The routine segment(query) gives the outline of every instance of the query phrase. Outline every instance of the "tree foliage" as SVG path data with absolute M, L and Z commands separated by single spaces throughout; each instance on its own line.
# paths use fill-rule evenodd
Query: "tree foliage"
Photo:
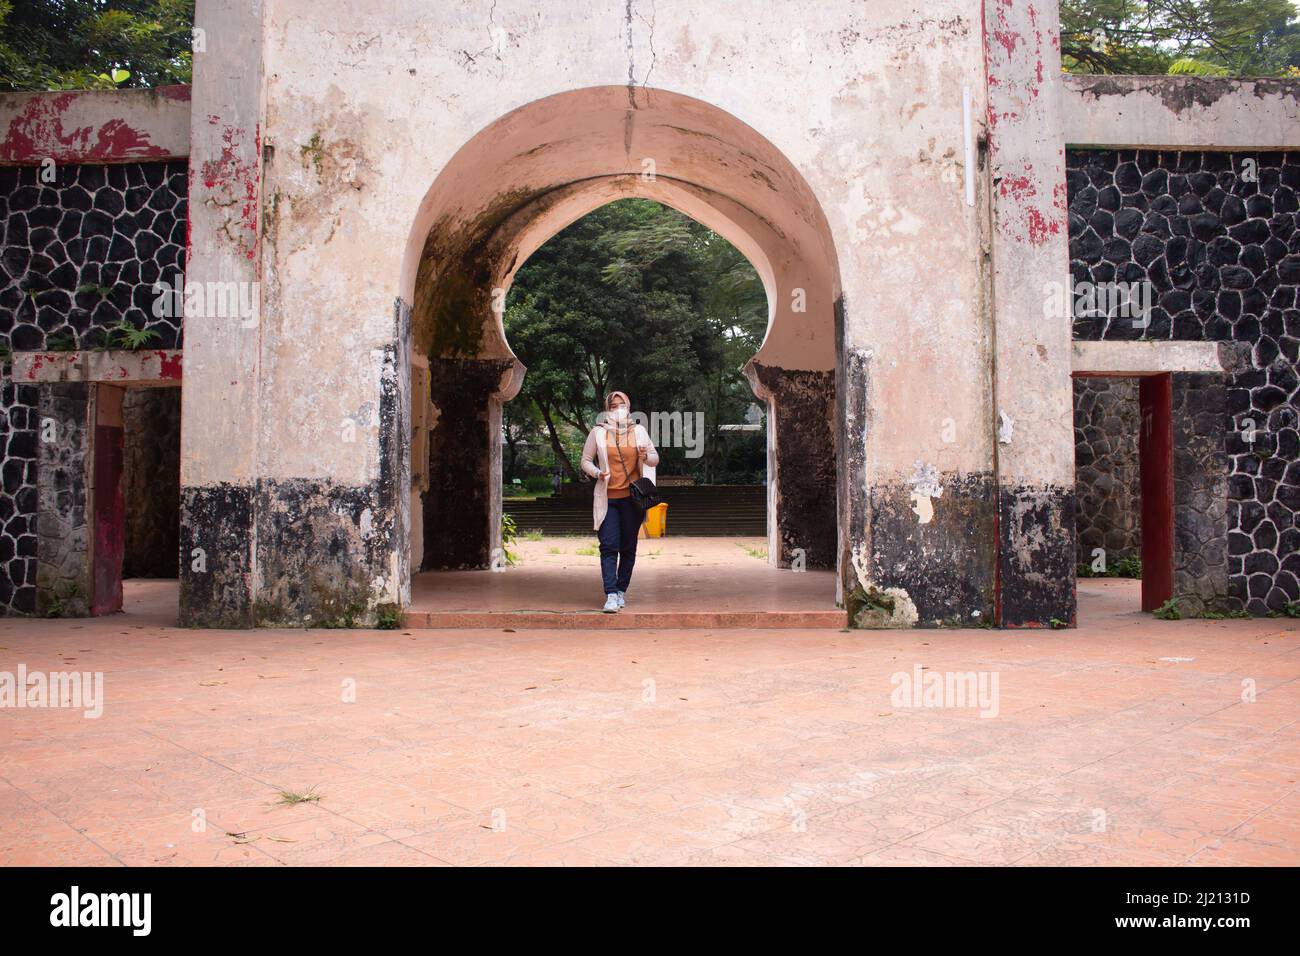
M 517 273 L 506 305 L 505 324 L 511 345 L 528 370 L 518 402 L 531 403 L 557 461 L 575 478 L 577 473 L 570 455 L 572 435 L 586 436 L 608 391 L 616 387 L 631 394 L 635 411 L 704 412 L 710 429 L 722 421 L 739 421 L 753 398 L 740 370 L 743 363 L 756 352 L 766 331 L 767 305 L 762 285 L 750 263 L 724 239 L 688 217 L 650 200 L 629 199 L 608 204 L 567 227 L 542 246 Z M 707 455 L 719 453 L 718 442 L 705 440 L 705 468 L 719 464 Z M 670 449 L 667 460 L 681 457 Z
M 148 87 L 191 82 L 191 35 L 194 17 L 194 0 L 0 0 L 0 89 L 14 91 Z
M 1065 70 L 1078 73 L 1300 76 L 1300 31 L 1295 6 L 1288 0 L 1061 0 L 1061 46 Z M 191 74 L 191 36 L 195 0 L 0 0 L 0 90 L 96 89 L 116 86 L 145 87 L 189 82 Z M 128 74 L 121 82 L 114 81 L 114 69 Z
M 1065 70 L 1078 73 L 1220 75 L 1227 76 L 1300 76 L 1300 29 L 1295 8 L 1289 0 L 1061 0 L 1062 59 Z

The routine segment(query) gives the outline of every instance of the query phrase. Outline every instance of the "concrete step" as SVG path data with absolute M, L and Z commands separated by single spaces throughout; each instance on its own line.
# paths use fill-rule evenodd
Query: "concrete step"
M 616 629 L 840 629 L 847 627 L 847 616 L 844 610 L 803 611 L 639 612 L 625 609 L 615 614 L 607 614 L 600 611 L 522 611 L 407 611 L 402 614 L 403 629 L 450 629 L 483 628 L 599 630 Z

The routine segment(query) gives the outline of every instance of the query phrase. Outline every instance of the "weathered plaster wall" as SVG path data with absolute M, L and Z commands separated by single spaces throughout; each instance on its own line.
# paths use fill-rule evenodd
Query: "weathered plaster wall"
M 1062 77 L 1066 142 L 1071 146 L 1266 150 L 1295 148 L 1300 127 L 1300 85 L 1289 79 L 1098 75 Z
M 1056 621 L 1073 623 L 1075 613 L 1074 446 L 1071 424 L 1070 337 L 1068 322 L 1044 320 L 1044 290 L 1067 273 L 1064 131 L 1060 91 L 1059 21 L 1056 5 L 989 0 L 985 4 L 989 155 L 993 192 L 993 218 L 990 245 L 992 271 L 990 291 L 995 331 L 993 402 L 997 433 L 998 621 L 1006 627 L 1045 627 Z
M 258 460 L 259 380 L 262 309 L 259 295 L 251 315 L 187 315 L 186 386 L 182 394 L 182 422 L 204 421 L 204 429 L 184 428 L 182 433 L 180 600 L 181 622 L 193 626 L 247 626 L 253 623 L 256 482 L 261 470 Z M 205 31 L 207 51 L 194 58 L 190 137 L 189 226 L 186 251 L 188 283 L 238 283 L 244 290 L 260 289 L 261 139 L 263 104 L 262 43 L 262 3 L 258 0 L 198 0 L 195 24 Z M 284 427 L 293 427 L 293 403 L 285 402 Z M 304 381 L 300 395 L 310 394 L 311 381 Z
M 1097 374 L 1104 375 L 1143 375 L 1177 371 L 1198 372 L 1222 372 L 1225 367 L 1225 354 L 1232 352 L 1232 346 L 1213 342 L 1175 341 L 1092 341 L 1076 339 L 1072 344 L 1072 369 L 1075 375 Z
M 103 382 L 119 385 L 178 386 L 182 377 L 183 353 L 178 349 L 107 350 L 86 351 L 14 353 L 11 374 L 15 382 L 35 385 L 59 382 Z

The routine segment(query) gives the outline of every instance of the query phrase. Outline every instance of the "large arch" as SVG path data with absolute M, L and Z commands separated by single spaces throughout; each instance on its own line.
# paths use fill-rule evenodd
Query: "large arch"
M 597 87 L 563 93 L 530 103 L 496 120 L 461 147 L 428 190 L 412 227 L 403 263 L 403 300 L 411 305 L 410 336 L 417 384 L 427 361 L 431 407 L 412 419 L 428 421 L 427 435 L 413 445 L 427 486 L 412 493 L 413 570 L 487 566 L 500 540 L 499 434 L 501 405 L 516 394 L 527 372 L 508 347 L 499 306 L 516 270 L 549 237 L 595 208 L 620 198 L 646 197 L 676 208 L 727 238 L 755 265 L 767 293 L 770 315 L 764 343 L 744 371 L 769 411 L 769 556 L 785 567 L 795 558 L 810 567 L 836 566 L 836 300 L 840 293 L 837 261 L 825 216 L 803 177 L 772 144 L 733 116 L 702 101 L 662 90 Z

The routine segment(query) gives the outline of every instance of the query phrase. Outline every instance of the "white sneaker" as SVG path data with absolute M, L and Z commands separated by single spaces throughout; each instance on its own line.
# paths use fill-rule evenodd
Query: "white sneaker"
M 616 613 L 619 609 L 621 605 L 617 593 L 609 593 L 602 610 L 606 613 Z
M 618 604 L 620 608 L 625 607 L 625 592 L 623 591 L 616 592 L 618 600 Z

